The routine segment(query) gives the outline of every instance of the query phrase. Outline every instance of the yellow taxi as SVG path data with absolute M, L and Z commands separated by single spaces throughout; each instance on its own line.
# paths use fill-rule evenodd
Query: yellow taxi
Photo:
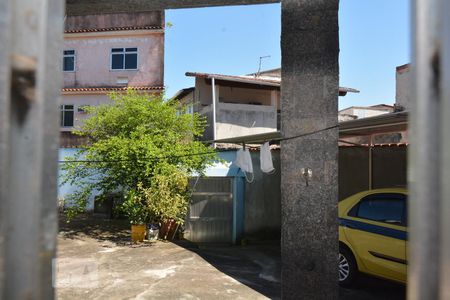
M 339 211 L 339 281 L 342 286 L 351 284 L 359 272 L 406 284 L 407 268 L 407 203 L 408 193 L 406 189 L 398 188 L 390 188 L 388 189 L 378 189 L 361 192 L 350 197 L 340 202 L 338 207 Z

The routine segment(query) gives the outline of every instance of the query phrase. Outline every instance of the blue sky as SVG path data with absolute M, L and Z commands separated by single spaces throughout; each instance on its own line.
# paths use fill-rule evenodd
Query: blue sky
M 181 88 L 193 86 L 193 79 L 185 76 L 185 72 L 190 71 L 217 73 L 235 75 L 257 72 L 260 56 L 270 55 L 272 57 L 263 60 L 263 70 L 279 67 L 281 63 L 280 38 L 281 26 L 281 9 L 279 4 L 175 10 L 166 10 L 166 21 L 174 25 L 166 30 L 165 83 L 169 98 Z M 393 103 L 395 99 L 395 67 L 409 62 L 409 0 L 340 0 L 340 85 L 359 89 L 361 93 L 340 98 L 340 108 L 355 105 L 368 105 L 382 103 Z

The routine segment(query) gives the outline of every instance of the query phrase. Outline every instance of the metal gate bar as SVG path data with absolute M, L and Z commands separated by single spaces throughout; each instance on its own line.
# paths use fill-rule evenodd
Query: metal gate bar
M 3 241 L 2 255 L 3 261 L 1 273 L 3 275 L 1 295 L 4 299 L 52 299 L 54 293 L 52 285 L 52 261 L 55 251 L 57 227 L 56 182 L 58 138 L 59 125 L 58 118 L 59 98 L 61 83 L 61 49 L 62 44 L 64 3 L 58 0 L 10 0 L 1 2 L 1 28 L 0 35 L 2 39 L 0 57 L 2 64 L 0 79 L 0 163 L 1 205 L 0 218 Z
M 411 142 L 409 161 L 409 184 L 411 193 L 409 214 L 410 226 L 410 243 L 408 277 L 408 299 L 450 299 L 450 237 L 448 231 L 450 227 L 450 153 L 450 137 L 448 133 L 450 126 L 450 21 L 450 6 L 448 0 L 415 0 L 412 18 L 414 26 L 413 59 L 413 101 L 410 130 Z

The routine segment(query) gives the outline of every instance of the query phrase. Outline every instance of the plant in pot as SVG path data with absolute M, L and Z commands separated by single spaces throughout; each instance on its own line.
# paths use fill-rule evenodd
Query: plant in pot
M 149 217 L 149 210 L 147 205 L 145 199 L 142 194 L 134 190 L 130 190 L 126 195 L 124 201 L 120 207 L 120 211 L 126 216 L 127 216 L 131 224 L 131 238 L 134 243 L 141 242 L 144 240 L 146 231 L 146 225 L 148 221 Z
M 146 200 L 153 223 L 157 220 L 161 223 L 160 233 L 160 237 L 164 239 L 173 239 L 180 225 L 184 223 L 185 218 L 188 208 L 189 199 L 188 178 L 187 172 L 175 166 L 167 164 L 160 164 L 157 172 L 153 177 L 149 187 L 140 189 Z

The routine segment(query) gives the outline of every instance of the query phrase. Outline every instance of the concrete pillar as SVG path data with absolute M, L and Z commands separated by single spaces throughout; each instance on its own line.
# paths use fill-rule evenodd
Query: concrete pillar
M 338 222 L 337 218 L 338 188 L 337 174 L 338 160 L 338 129 L 334 128 L 304 137 L 283 141 L 281 145 L 281 174 L 282 220 L 281 243 L 282 265 L 282 299 L 338 299 Z M 282 133 L 286 138 L 315 131 L 334 126 L 338 123 L 338 84 L 339 76 L 338 57 L 339 51 L 338 28 L 338 0 L 319 1 L 315 0 L 282 0 L 282 7 Z M 311 168 L 312 176 L 307 182 L 301 172 L 301 168 Z

